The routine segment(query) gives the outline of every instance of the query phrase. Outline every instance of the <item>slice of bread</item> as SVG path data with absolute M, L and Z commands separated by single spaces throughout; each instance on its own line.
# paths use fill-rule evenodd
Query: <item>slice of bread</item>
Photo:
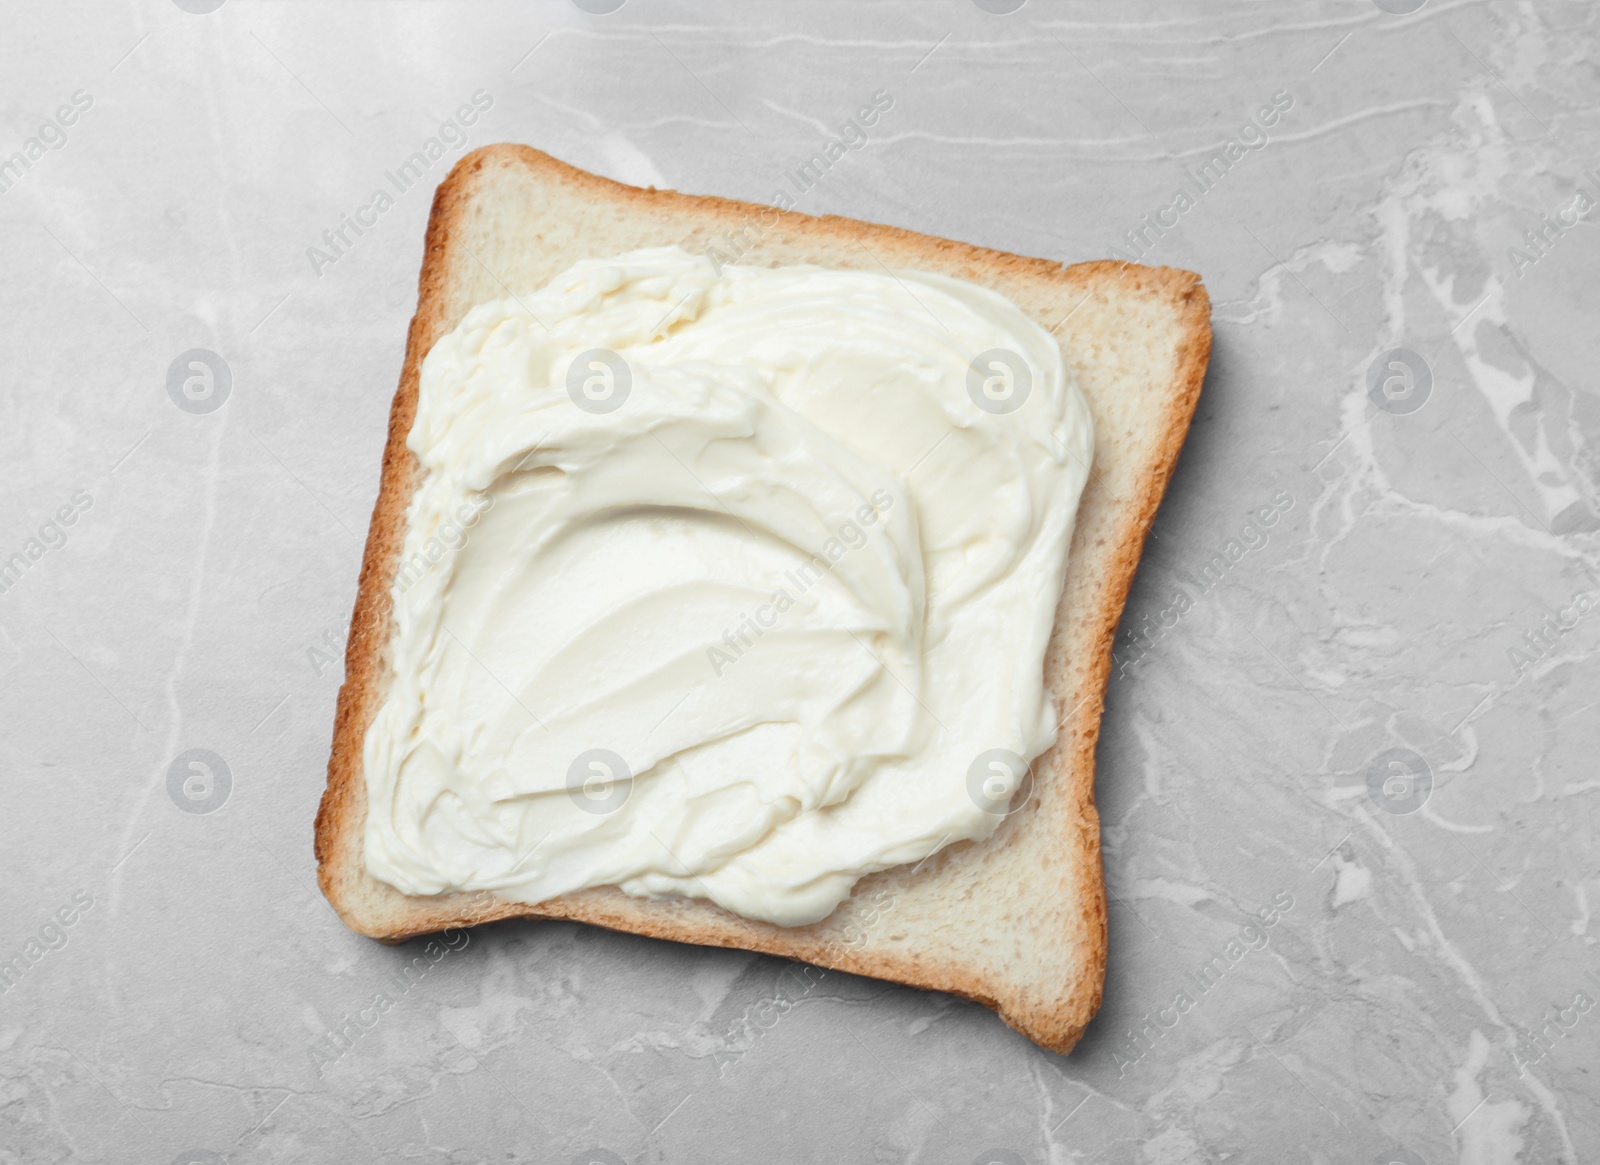
M 1103 261 L 1064 266 L 863 222 L 617 184 L 518 145 L 493 145 L 466 155 L 437 190 L 427 233 L 424 263 L 352 620 L 326 789 L 315 825 L 320 885 L 352 930 L 385 941 L 508 917 L 564 918 L 671 940 L 749 949 L 958 995 L 980 1002 L 1043 1047 L 1066 1053 L 1077 1042 L 1100 1003 L 1106 954 L 1106 907 L 1093 788 L 1094 753 L 1115 632 L 1145 536 L 1179 453 L 1201 386 L 1210 348 L 1209 299 L 1195 273 Z M 751 265 L 813 264 L 875 271 L 913 269 L 957 277 L 1002 293 L 1058 338 L 1094 416 L 1094 465 L 1080 507 L 1044 670 L 1062 720 L 1058 743 L 1035 762 L 1032 789 L 988 840 L 950 845 L 918 864 L 869 875 L 834 913 L 819 923 L 792 928 L 746 920 L 701 900 L 645 900 L 600 887 L 529 906 L 482 892 L 411 898 L 367 874 L 362 853 L 367 794 L 362 764 L 364 736 L 390 684 L 391 593 L 410 499 L 421 471 L 405 442 L 415 415 L 422 358 L 475 305 L 541 287 L 575 262 L 667 243 Z

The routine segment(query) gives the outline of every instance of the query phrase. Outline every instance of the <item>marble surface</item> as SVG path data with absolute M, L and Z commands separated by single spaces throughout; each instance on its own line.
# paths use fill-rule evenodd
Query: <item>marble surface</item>
M 0 594 L 0 758 L 6 789 L 0 885 L 0 1162 L 1028 1162 L 1573 1163 L 1600 1159 L 1597 691 L 1600 411 L 1595 390 L 1600 11 L 1588 4 L 1389 0 L 1316 3 L 757 3 L 331 4 L 144 1 L 7 7 L 0 137 L 3 234 L 0 554 L 23 556 Z M 456 946 L 384 948 L 346 932 L 316 890 L 311 847 L 348 619 L 433 185 L 467 145 L 515 139 L 626 181 L 764 200 L 876 90 L 894 97 L 879 125 L 796 204 L 1072 262 L 1121 250 L 1202 272 L 1215 304 L 1214 358 L 1191 435 L 1130 600 L 1098 758 L 1112 944 L 1103 1011 L 1071 1057 L 1048 1055 L 967 1002 L 837 974 L 801 984 L 783 962 L 556 925 L 491 926 Z M 449 143 L 438 164 L 330 257 L 324 240 L 432 135 Z

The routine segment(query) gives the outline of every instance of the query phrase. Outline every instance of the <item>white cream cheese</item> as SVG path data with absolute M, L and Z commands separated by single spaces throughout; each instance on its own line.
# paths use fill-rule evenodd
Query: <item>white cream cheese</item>
M 426 355 L 410 445 L 425 471 L 408 511 L 401 572 L 393 591 L 392 682 L 365 738 L 367 869 L 409 895 L 479 889 L 529 903 L 590 886 L 615 885 L 631 895 L 705 897 L 743 916 L 796 926 L 828 916 L 861 876 L 994 831 L 1020 774 L 991 762 L 998 749 L 1030 761 L 1053 743 L 1058 725 L 1042 669 L 1092 446 L 1090 415 L 1054 340 L 1006 298 L 962 281 L 923 273 L 722 266 L 671 247 L 580 263 L 537 292 L 476 307 Z

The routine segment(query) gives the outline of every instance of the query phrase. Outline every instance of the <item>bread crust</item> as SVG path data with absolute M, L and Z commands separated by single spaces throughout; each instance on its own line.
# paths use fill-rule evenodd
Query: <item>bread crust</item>
M 855 220 L 783 212 L 751 251 L 783 254 L 858 247 L 874 261 L 851 261 L 875 270 L 887 253 L 898 266 L 936 271 L 1000 289 L 1037 286 L 1069 291 L 1079 307 L 1135 304 L 1176 331 L 1170 377 L 1155 401 L 1154 435 L 1139 445 L 1140 465 L 1115 467 L 1137 483 L 1136 492 L 1116 493 L 1101 473 L 1102 436 L 1096 431 L 1096 463 L 1083 499 L 1046 664 L 1046 680 L 1065 716 L 1059 743 L 1035 763 L 1035 787 L 1028 805 L 985 842 L 954 844 L 921 865 L 920 880 L 973 878 L 992 854 L 1041 828 L 1061 845 L 1055 867 L 1039 874 L 1070 904 L 1058 939 L 1080 955 L 1062 983 L 1023 982 L 955 954 L 931 955 L 883 941 L 845 944 L 829 921 L 795 929 L 747 920 L 700 900 L 647 901 L 601 887 L 529 905 L 483 893 L 410 898 L 367 874 L 362 853 L 367 798 L 362 763 L 364 737 L 388 687 L 391 588 L 404 536 L 406 507 L 422 471 L 405 443 L 415 415 L 422 358 L 466 311 L 461 288 L 469 262 L 490 270 L 465 242 L 476 202 L 489 183 L 511 179 L 546 187 L 620 217 L 661 244 L 704 237 L 714 230 L 775 220 L 773 207 L 625 185 L 582 171 L 526 146 L 503 144 L 476 149 L 457 164 L 435 193 L 401 379 L 392 405 L 380 487 L 366 543 L 339 696 L 326 787 L 315 823 L 319 884 L 350 929 L 385 942 L 505 918 L 564 918 L 673 941 L 742 948 L 962 996 L 985 1005 L 1041 1046 L 1064 1054 L 1077 1042 L 1101 1001 L 1106 952 L 1106 905 L 1093 785 L 1095 748 L 1117 626 L 1147 533 L 1179 454 L 1199 393 L 1210 351 L 1209 300 L 1197 274 L 1105 260 L 1064 266 Z M 905 867 L 864 878 L 841 912 L 881 886 L 912 886 Z M 1098 535 L 1081 519 L 1092 504 Z

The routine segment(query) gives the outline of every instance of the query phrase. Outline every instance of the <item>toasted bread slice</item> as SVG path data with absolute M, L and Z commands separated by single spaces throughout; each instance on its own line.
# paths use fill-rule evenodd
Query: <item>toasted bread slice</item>
M 980 1001 L 1044 1048 L 1066 1053 L 1077 1042 L 1101 1001 L 1106 951 L 1106 907 L 1093 788 L 1094 755 L 1114 636 L 1146 533 L 1171 474 L 1196 403 L 1210 349 L 1209 300 L 1197 275 L 1103 260 L 1063 266 L 870 223 L 617 184 L 518 145 L 493 145 L 464 156 L 436 192 L 401 381 L 393 404 L 380 488 L 369 532 L 351 628 L 326 789 L 315 825 L 320 885 L 344 922 L 361 934 L 387 941 L 508 917 L 564 918 L 676 941 L 750 949 Z M 1037 598 L 1058 604 L 1044 671 L 1062 719 L 1058 743 L 1035 762 L 1032 790 L 988 840 L 950 845 L 917 865 L 868 875 L 832 915 L 815 924 L 790 928 L 747 920 L 702 900 L 642 900 L 607 886 L 528 905 L 481 892 L 411 898 L 368 874 L 362 853 L 367 800 L 362 741 L 390 682 L 391 596 L 410 498 L 422 472 L 405 443 L 415 415 L 422 358 L 477 304 L 542 286 L 577 261 L 668 243 L 764 267 L 800 263 L 870 270 L 914 269 L 957 277 L 1002 293 L 1058 338 L 1093 414 L 1094 465 L 1076 520 L 1063 594 Z

